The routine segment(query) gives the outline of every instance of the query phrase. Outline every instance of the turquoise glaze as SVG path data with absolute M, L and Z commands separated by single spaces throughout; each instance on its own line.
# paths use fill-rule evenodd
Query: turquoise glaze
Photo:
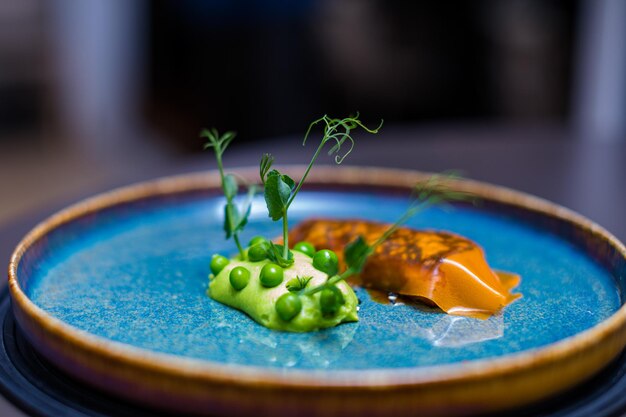
M 487 321 L 445 315 L 436 310 L 402 305 L 384 305 L 373 302 L 364 290 L 356 290 L 360 300 L 360 321 L 317 332 L 304 334 L 281 333 L 264 328 L 241 313 L 216 302 L 206 296 L 210 258 L 213 253 L 232 254 L 236 250 L 232 241 L 225 241 L 221 223 L 224 199 L 192 193 L 185 196 L 152 199 L 106 210 L 60 227 L 28 251 L 17 274 L 30 280 L 20 283 L 34 303 L 50 314 L 75 327 L 105 338 L 155 351 L 225 363 L 304 369 L 373 369 L 435 365 L 500 356 L 547 345 L 590 328 L 612 315 L 622 303 L 618 286 L 611 274 L 565 240 L 518 220 L 481 209 L 459 208 L 449 211 L 436 208 L 420 214 L 408 224 L 413 227 L 453 231 L 474 240 L 485 249 L 488 262 L 493 268 L 520 274 L 523 280 L 517 289 L 524 297 Z M 350 192 L 301 192 L 290 211 L 292 225 L 310 216 L 357 217 L 391 222 L 400 216 L 406 207 L 407 199 L 393 195 Z M 242 241 L 256 235 L 279 236 L 281 226 L 267 218 L 264 202 L 258 198 Z

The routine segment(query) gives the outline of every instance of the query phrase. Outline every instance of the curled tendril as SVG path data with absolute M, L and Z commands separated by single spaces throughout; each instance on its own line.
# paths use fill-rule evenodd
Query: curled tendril
M 358 111 L 354 116 L 350 116 L 342 119 L 335 118 L 331 118 L 325 115 L 311 123 L 305 134 L 302 145 L 306 145 L 306 141 L 314 127 L 323 122 L 324 123 L 322 145 L 330 141 L 334 141 L 335 143 L 328 152 L 328 155 L 336 154 L 334 159 L 337 164 L 341 164 L 344 160 L 352 151 L 355 145 L 355 142 L 350 133 L 353 129 L 360 127 L 369 133 L 377 134 L 383 123 L 383 119 L 376 128 L 372 129 L 364 125 L 359 119 Z M 349 149 L 340 155 L 342 145 L 349 140 Z
M 336 152 L 338 155 L 335 155 L 335 162 L 340 165 L 346 157 L 351 153 L 354 147 L 355 143 L 354 139 L 346 133 L 339 134 L 341 138 L 337 137 L 332 137 L 337 143 L 329 150 L 328 154 L 331 155 Z M 347 139 L 350 143 L 349 148 L 343 155 L 339 155 L 341 147 Z
M 315 126 L 319 123 L 328 119 L 327 115 L 324 115 L 324 116 L 312 122 L 309 126 L 304 136 L 302 146 L 306 145 L 306 141 L 310 134 L 310 133 Z M 328 122 L 326 122 L 326 127 L 324 128 L 324 132 L 326 135 L 326 131 L 328 128 Z

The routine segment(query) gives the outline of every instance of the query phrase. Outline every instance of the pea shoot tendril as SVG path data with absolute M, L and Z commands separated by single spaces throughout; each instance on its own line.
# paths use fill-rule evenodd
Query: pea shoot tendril
M 244 228 L 248 221 L 251 210 L 252 200 L 257 188 L 253 185 L 248 185 L 248 193 L 247 198 L 240 210 L 235 204 L 234 200 L 238 193 L 239 188 L 236 176 L 232 174 L 225 174 L 223 167 L 222 157 L 225 150 L 235 137 L 236 133 L 229 131 L 220 136 L 216 128 L 202 130 L 199 136 L 207 139 L 203 149 L 207 149 L 212 148 L 216 158 L 221 181 L 222 189 L 227 202 L 224 208 L 224 229 L 227 239 L 232 237 L 238 249 L 241 259 L 245 259 L 245 252 L 240 242 L 239 234 Z
M 274 221 L 283 220 L 283 246 L 282 261 L 288 263 L 289 259 L 288 228 L 288 210 L 304 183 L 309 173 L 325 145 L 330 142 L 335 142 L 328 152 L 329 156 L 335 154 L 335 162 L 340 165 L 353 149 L 355 142 L 351 135 L 351 131 L 359 127 L 371 134 L 376 134 L 382 126 L 382 120 L 378 127 L 371 129 L 365 126 L 359 119 L 359 114 L 341 119 L 331 118 L 326 115 L 312 122 L 305 133 L 303 141 L 304 146 L 312 131 L 318 125 L 323 124 L 323 135 L 317 148 L 302 177 L 298 183 L 288 176 L 281 173 L 277 170 L 270 170 L 274 160 L 269 154 L 263 155 L 260 164 L 260 172 L 261 180 L 265 186 L 264 195 L 269 215 Z M 339 153 L 346 142 L 348 147 L 346 151 Z

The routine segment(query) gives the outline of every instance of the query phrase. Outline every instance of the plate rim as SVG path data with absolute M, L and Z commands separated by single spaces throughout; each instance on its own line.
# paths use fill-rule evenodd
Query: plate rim
M 155 197 L 215 189 L 219 187 L 219 175 L 213 170 L 159 178 L 114 189 L 80 201 L 52 215 L 38 224 L 19 242 L 10 259 L 8 270 L 9 289 L 16 318 L 23 328 L 55 335 L 72 349 L 86 350 L 107 359 L 149 372 L 161 373 L 199 381 L 245 386 L 280 388 L 312 388 L 336 389 L 361 387 L 390 389 L 460 383 L 503 377 L 523 370 L 552 366 L 604 345 L 596 361 L 606 364 L 626 346 L 626 303 L 605 320 L 586 330 L 547 345 L 501 356 L 433 366 L 352 370 L 286 370 L 259 366 L 231 364 L 156 352 L 115 341 L 83 331 L 48 314 L 27 297 L 18 282 L 18 265 L 26 251 L 49 232 L 80 217 L 114 206 Z M 451 181 L 454 188 L 476 194 L 481 198 L 562 220 L 579 228 L 614 248 L 621 257 L 626 259 L 626 246 L 601 226 L 572 210 L 538 197 L 508 188 L 468 179 Z M 412 170 L 386 168 L 320 166 L 311 171 L 307 184 L 409 189 L 418 181 L 427 178 L 433 174 Z M 232 170 L 250 182 L 258 182 L 258 170 L 247 167 Z M 281 171 L 296 178 L 305 170 L 303 165 L 280 166 Z M 594 365 L 596 372 L 603 366 Z

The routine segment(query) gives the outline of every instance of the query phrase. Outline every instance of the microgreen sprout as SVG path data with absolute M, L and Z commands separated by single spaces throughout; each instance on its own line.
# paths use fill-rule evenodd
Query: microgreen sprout
M 287 257 L 284 256 L 284 249 L 283 245 L 279 245 L 272 243 L 274 242 L 269 242 L 269 250 L 267 254 L 268 259 L 284 268 L 291 266 L 294 262 L 294 257 L 292 252 L 288 250 Z
M 299 276 L 295 276 L 297 277 L 293 279 L 288 282 L 286 286 L 289 292 L 298 292 L 303 290 L 313 278 L 312 276 L 307 276 L 303 277 Z
M 301 295 L 311 295 L 334 286 L 339 282 L 362 272 L 368 257 L 397 230 L 416 214 L 432 206 L 458 201 L 476 201 L 470 193 L 455 190 L 450 187 L 451 181 L 458 179 L 458 175 L 454 174 L 445 175 L 435 174 L 425 181 L 418 183 L 415 187 L 412 194 L 412 201 L 403 215 L 371 244 L 367 243 L 363 237 L 359 236 L 344 248 L 344 258 L 347 268 L 343 273 L 330 276 L 326 282 L 317 286 L 301 290 Z
M 199 137 L 205 137 L 207 141 L 204 146 L 205 150 L 210 148 L 214 151 L 220 176 L 222 188 L 226 200 L 226 204 L 224 208 L 224 230 L 226 235 L 226 239 L 233 238 L 238 249 L 241 260 L 245 259 L 245 253 L 239 239 L 239 234 L 243 229 L 247 223 L 251 211 L 252 199 L 256 191 L 255 185 L 249 185 L 247 199 L 240 210 L 235 204 L 234 200 L 238 193 L 239 188 L 236 177 L 232 174 L 225 174 L 223 168 L 222 157 L 225 150 L 235 137 L 235 133 L 230 131 L 220 135 L 216 128 L 202 130 Z
M 263 184 L 265 184 L 265 180 L 268 173 L 273 163 L 274 159 L 274 158 L 271 154 L 267 153 L 265 153 L 262 157 L 260 164 L 260 171 L 259 169 L 260 177 L 261 179 Z
M 332 142 L 333 146 L 329 149 L 328 154 L 335 155 L 335 162 L 340 165 L 353 149 L 355 142 L 351 135 L 351 131 L 359 127 L 371 134 L 376 134 L 382 126 L 382 120 L 378 127 L 371 129 L 365 126 L 359 119 L 359 114 L 341 119 L 331 118 L 326 115 L 312 122 L 306 131 L 303 141 L 304 146 L 312 131 L 318 125 L 323 125 L 323 135 L 317 148 L 301 179 L 297 184 L 293 179 L 275 169 L 270 171 L 274 158 L 267 153 L 261 158 L 260 171 L 261 180 L 265 186 L 264 195 L 269 214 L 273 221 L 283 220 L 283 242 L 282 253 L 274 253 L 278 258 L 282 258 L 281 262 L 287 264 L 294 263 L 290 258 L 290 253 L 288 243 L 288 210 L 304 183 L 319 155 L 328 142 Z

